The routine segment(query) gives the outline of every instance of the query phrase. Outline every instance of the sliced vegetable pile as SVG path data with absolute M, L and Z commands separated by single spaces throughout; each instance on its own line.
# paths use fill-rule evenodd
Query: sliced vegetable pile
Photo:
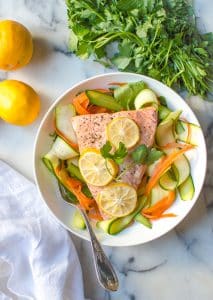
M 96 226 L 109 234 L 115 234 L 121 231 L 135 221 L 140 223 L 147 227 L 152 229 L 152 221 L 167 217 L 176 217 L 175 211 L 169 212 L 179 193 L 181 200 L 192 200 L 195 190 L 190 168 L 190 163 L 186 155 L 187 151 L 193 150 L 196 146 L 201 132 L 199 126 L 190 123 L 186 120 L 181 118 L 181 111 L 173 111 L 168 107 L 164 98 L 157 95 L 142 82 L 133 83 L 112 83 L 108 89 L 87 90 L 79 94 L 67 104 L 59 104 L 55 110 L 55 127 L 54 140 L 50 151 L 43 157 L 43 161 L 51 173 L 56 177 L 61 194 L 65 201 L 79 205 L 84 208 L 91 220 L 96 221 Z M 81 116 L 81 120 L 86 122 L 88 114 L 109 119 L 104 127 L 106 142 L 100 147 L 83 147 L 78 138 L 84 135 L 83 129 L 76 129 L 74 119 L 79 121 L 77 115 Z M 153 111 L 156 115 L 156 109 L 158 113 L 158 122 L 155 134 L 155 140 L 152 147 L 140 142 L 146 132 L 142 133 L 142 129 L 136 119 L 142 112 Z M 73 217 L 73 225 L 80 229 L 87 228 L 80 214 L 76 212 Z M 142 173 L 141 182 L 136 183 Z
M 205 95 L 210 89 L 210 82 L 212 82 L 212 71 L 211 73 L 213 50 L 213 42 L 212 33 L 204 34 L 200 34 L 196 24 L 196 19 L 193 8 L 186 0 L 115 0 L 111 1 L 107 0 L 67 0 L 68 14 L 68 22 L 70 30 L 70 50 L 83 59 L 87 58 L 91 55 L 95 56 L 96 60 L 108 66 L 116 65 L 119 70 L 135 72 L 153 77 L 177 89 L 187 89 L 190 94 L 196 94 Z M 116 54 L 113 57 L 111 51 L 107 48 L 112 42 L 116 42 L 117 48 Z

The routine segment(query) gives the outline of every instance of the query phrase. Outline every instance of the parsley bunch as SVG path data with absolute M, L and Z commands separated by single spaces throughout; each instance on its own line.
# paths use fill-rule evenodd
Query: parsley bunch
M 149 148 L 144 144 L 142 144 L 135 148 L 130 154 L 132 159 L 134 163 L 139 164 L 144 164 L 149 165 L 153 163 L 163 156 L 163 152 L 155 149 L 156 148 Z M 128 154 L 127 148 L 125 146 L 121 141 L 119 144 L 119 146 L 117 150 L 116 149 L 114 153 L 112 153 L 112 147 L 111 143 L 108 141 L 101 147 L 100 151 L 102 156 L 106 159 L 108 158 L 113 160 L 119 165 L 123 163 L 125 158 Z
M 94 55 L 97 60 L 104 64 L 117 66 L 121 71 L 129 71 L 148 75 L 157 79 L 174 88 L 179 89 L 185 88 L 192 94 L 196 94 L 205 95 L 210 89 L 210 82 L 212 82 L 211 66 L 213 43 L 212 34 L 201 35 L 198 30 L 196 24 L 196 19 L 192 8 L 186 0 L 77 0 L 67 0 L 69 26 L 71 31 L 70 38 L 70 50 L 83 59 L 87 59 L 90 55 Z M 115 41 L 118 46 L 117 53 L 112 56 L 107 50 L 107 46 Z

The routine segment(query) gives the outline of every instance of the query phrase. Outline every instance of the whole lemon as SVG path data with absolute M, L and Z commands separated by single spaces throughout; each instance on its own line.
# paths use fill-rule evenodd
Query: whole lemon
M 11 20 L 4 20 L 0 22 L 0 68 L 7 71 L 11 70 L 15 70 L 24 66 L 29 62 L 32 56 L 33 50 L 33 44 L 32 37 L 29 31 L 21 24 L 15 21 Z
M 0 83 L 0 117 L 7 122 L 15 125 L 19 125 L 23 126 L 31 123 L 35 120 L 38 115 L 40 108 L 40 100 L 37 94 L 32 87 L 22 82 L 15 80 L 5 80 Z

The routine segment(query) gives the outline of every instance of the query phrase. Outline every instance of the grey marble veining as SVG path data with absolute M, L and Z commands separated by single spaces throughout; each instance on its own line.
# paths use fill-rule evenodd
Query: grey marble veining
M 207 174 L 204 187 L 199 199 L 187 218 L 174 230 L 159 239 L 144 245 L 120 248 L 104 247 L 118 273 L 120 281 L 120 290 L 115 293 L 109 293 L 101 289 L 98 285 L 92 261 L 92 255 L 89 243 L 72 236 L 74 242 L 78 250 L 83 271 L 85 287 L 85 296 L 93 300 L 182 300 L 213 300 L 213 103 L 203 101 L 197 97 L 191 97 L 186 100 L 196 114 L 204 130 L 208 152 L 208 159 Z M 15 72 L 0 72 L 0 80 L 11 78 L 21 80 L 33 86 L 40 94 L 42 101 L 42 111 L 38 121 L 29 127 L 23 128 L 11 126 L 0 120 L 0 158 L 5 160 L 29 178 L 33 179 L 32 164 L 32 152 L 35 135 L 40 121 L 47 109 L 58 96 L 76 82 L 94 75 L 112 71 L 91 60 L 82 61 L 67 51 L 68 35 L 65 1 L 61 0 L 6 0 L 0 0 L 0 19 L 11 18 L 19 21 L 27 26 L 33 35 L 35 48 L 33 58 L 30 64 L 24 68 Z M 212 20 L 213 2 L 209 0 L 196 0 L 195 9 L 200 18 L 199 23 L 200 28 L 205 31 L 212 31 L 213 27 Z

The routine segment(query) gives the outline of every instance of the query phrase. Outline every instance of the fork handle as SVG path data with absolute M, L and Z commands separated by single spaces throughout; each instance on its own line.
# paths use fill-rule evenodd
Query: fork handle
M 88 231 L 89 231 L 91 244 L 93 252 L 94 261 L 97 277 L 101 285 L 107 290 L 112 291 L 116 291 L 118 288 L 119 284 L 117 276 L 109 260 L 103 250 L 99 242 L 96 237 L 87 215 L 85 211 L 80 207 L 79 208 L 79 209 L 84 217 Z

